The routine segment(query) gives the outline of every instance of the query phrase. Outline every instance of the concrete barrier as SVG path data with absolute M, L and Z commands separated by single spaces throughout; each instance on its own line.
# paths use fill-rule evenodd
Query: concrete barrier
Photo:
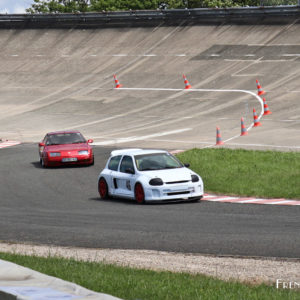
M 72 300 L 70 299 L 91 300 L 116 300 L 121 299 L 106 294 L 93 292 L 80 286 L 54 277 L 48 276 L 33 270 L 2 260 L 0 260 L 0 300 L 22 300 L 65 299 Z
M 126 11 L 112 12 L 101 12 L 68 14 L 64 13 L 60 14 L 10 14 L 0 15 L 0 28 L 72 28 L 94 28 L 135 26 L 156 26 L 159 24 L 169 26 L 178 25 L 185 21 L 191 24 L 222 24 L 226 23 L 241 24 L 255 24 L 259 23 L 266 24 L 283 24 L 290 23 L 292 19 L 298 20 L 300 15 L 300 10 L 298 6 L 280 6 L 276 7 L 256 7 L 226 8 L 222 9 L 218 8 L 179 9 L 153 10 Z

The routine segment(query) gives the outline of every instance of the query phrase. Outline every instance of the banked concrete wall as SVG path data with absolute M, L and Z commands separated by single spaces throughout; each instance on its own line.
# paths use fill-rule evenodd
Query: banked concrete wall
M 223 139 L 233 146 L 298 150 L 299 144 L 299 68 L 300 42 L 298 18 L 298 8 L 261 9 L 255 8 L 235 10 L 167 11 L 144 12 L 133 12 L 80 15 L 46 16 L 39 15 L 1 16 L 0 45 L 0 138 L 33 142 L 39 141 L 48 130 L 78 129 L 101 144 L 114 144 L 120 146 L 136 146 L 178 148 L 199 147 L 215 143 L 215 127 L 220 126 Z M 253 107 L 260 113 L 261 107 L 256 98 L 246 95 L 243 90 L 256 92 L 256 78 L 266 91 L 266 98 L 273 114 L 265 120 L 263 126 L 247 137 L 231 139 L 240 134 L 240 118 L 244 116 L 247 128 L 251 124 Z M 182 74 L 186 75 L 193 88 L 210 90 L 192 92 L 152 90 L 146 91 L 114 90 L 113 73 L 125 87 L 178 89 L 184 87 Z M 240 89 L 237 93 L 219 92 L 220 89 Z

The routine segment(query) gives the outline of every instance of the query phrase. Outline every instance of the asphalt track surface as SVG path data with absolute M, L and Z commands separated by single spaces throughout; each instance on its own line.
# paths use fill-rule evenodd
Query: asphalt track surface
M 220 127 L 225 147 L 263 150 L 300 151 L 299 63 L 300 49 L 300 25 L 294 22 L 282 25 L 209 25 L 191 26 L 183 22 L 180 26 L 161 26 L 142 28 L 111 28 L 84 30 L 62 29 L 0 30 L 0 138 L 19 141 L 24 144 L 0 150 L 0 240 L 102 248 L 147 249 L 216 254 L 291 257 L 300 257 L 299 207 L 213 203 L 209 202 L 137 206 L 131 201 L 116 200 L 100 201 L 97 194 L 97 177 L 111 149 L 123 147 L 136 147 L 178 149 L 213 146 L 216 140 L 216 126 Z M 36 143 L 42 139 L 46 132 L 64 129 L 78 129 L 88 138 L 93 138 L 97 145 L 95 166 L 86 168 L 41 169 L 38 163 Z M 261 119 L 262 126 L 249 130 L 249 135 L 240 137 L 240 119 L 244 116 L 246 128 L 251 127 L 253 107 L 261 115 L 261 104 L 256 98 L 242 91 L 256 92 L 256 78 L 266 92 L 266 99 L 272 114 Z M 196 91 L 184 91 L 183 72 Z M 113 73 L 123 86 L 134 90 L 114 89 Z M 233 93 L 219 90 L 242 90 Z
M 104 201 L 99 198 L 97 188 L 97 177 L 112 149 L 99 147 L 95 148 L 96 164 L 90 167 L 74 167 L 41 169 L 38 160 L 37 145 L 23 144 L 1 150 L 0 168 L 1 172 L 0 240 L 6 241 L 56 245 L 101 248 L 161 250 L 190 253 L 201 253 L 221 255 L 238 255 L 299 258 L 300 239 L 299 232 L 300 228 L 299 219 L 300 207 L 261 205 L 202 202 L 198 203 L 180 203 L 137 205 L 134 201 L 114 199 Z

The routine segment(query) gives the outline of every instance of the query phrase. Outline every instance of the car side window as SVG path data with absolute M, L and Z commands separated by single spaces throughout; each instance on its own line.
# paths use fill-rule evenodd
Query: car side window
M 115 156 L 111 158 L 108 165 L 108 169 L 115 171 L 119 170 L 118 169 L 119 162 L 121 158 L 121 155 L 117 156 Z
M 120 168 L 120 172 L 126 173 L 127 168 L 128 169 L 132 169 L 134 172 L 134 167 L 132 158 L 129 156 L 124 156 L 121 163 Z

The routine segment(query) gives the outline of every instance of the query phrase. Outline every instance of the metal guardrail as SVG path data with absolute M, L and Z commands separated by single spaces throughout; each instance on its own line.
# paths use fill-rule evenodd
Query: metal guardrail
M 0 15 L 0 28 L 51 28 L 90 27 L 103 27 L 131 25 L 153 25 L 159 22 L 163 22 L 167 25 L 178 24 L 184 20 L 192 23 L 229 22 L 255 22 L 259 21 L 284 22 L 290 22 L 291 19 L 300 18 L 300 6 L 279 6 L 277 7 L 252 7 L 216 9 L 212 8 L 188 9 L 144 10 L 136 11 L 101 12 L 89 13 L 67 14 L 4 14 Z

